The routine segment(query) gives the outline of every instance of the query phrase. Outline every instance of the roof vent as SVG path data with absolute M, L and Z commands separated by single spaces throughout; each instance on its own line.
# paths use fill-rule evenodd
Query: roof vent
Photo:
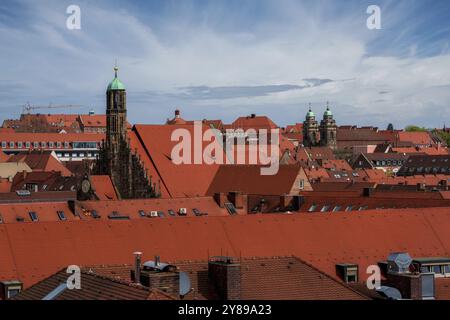
M 393 253 L 389 256 L 387 260 L 388 264 L 388 272 L 391 273 L 408 273 L 410 272 L 409 268 L 412 262 L 412 259 L 408 253 L 404 253 L 398 252 L 400 253 Z

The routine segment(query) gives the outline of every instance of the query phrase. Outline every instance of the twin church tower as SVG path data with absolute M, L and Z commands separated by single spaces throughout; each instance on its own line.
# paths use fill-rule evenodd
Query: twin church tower
M 315 115 L 312 111 L 310 106 L 309 110 L 306 115 L 306 118 L 303 124 L 303 134 L 304 140 L 303 144 L 307 147 L 320 146 L 324 146 L 329 147 L 333 149 L 337 149 L 337 127 L 336 122 L 333 117 L 333 114 L 330 109 L 327 102 L 327 107 L 322 119 L 320 125 L 316 119 Z

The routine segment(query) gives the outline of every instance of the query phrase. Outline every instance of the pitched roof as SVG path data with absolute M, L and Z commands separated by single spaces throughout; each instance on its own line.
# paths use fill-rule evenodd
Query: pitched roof
M 234 121 L 230 126 L 234 129 L 243 129 L 244 131 L 250 129 L 260 130 L 261 129 L 265 129 L 269 130 L 278 128 L 278 127 L 271 119 L 266 116 L 262 116 L 250 115 L 251 116 L 240 117 Z
M 154 297 L 154 292 L 150 292 L 145 288 L 128 284 L 109 277 L 105 277 L 92 273 L 87 270 L 82 270 L 81 275 L 81 289 L 77 290 L 71 290 L 65 289 L 52 300 L 148 300 Z M 12 300 L 42 300 L 56 289 L 61 284 L 65 284 L 71 274 L 66 273 L 66 270 L 61 270 L 55 274 L 41 281 L 13 298 Z
M 432 140 L 429 132 L 398 132 L 398 140 L 402 142 L 411 142 L 416 145 L 429 145 L 433 144 L 433 140 Z
M 69 265 L 133 264 L 132 252 L 139 250 L 151 256 L 158 254 L 168 261 L 185 260 L 203 260 L 223 252 L 231 256 L 253 257 L 284 256 L 296 255 L 331 276 L 336 277 L 335 265 L 339 263 L 357 263 L 362 271 L 368 266 L 384 260 L 392 252 L 408 252 L 412 256 L 450 256 L 450 211 L 446 208 L 426 208 L 422 209 L 392 209 L 333 214 L 253 215 L 222 217 L 171 219 L 148 219 L 121 221 L 79 221 L 0 224 L 0 280 L 20 279 L 28 287 Z M 362 273 L 359 278 L 365 279 L 366 275 Z M 52 253 L 42 258 L 44 252 Z
M 148 218 L 152 211 L 159 211 L 164 213 L 164 218 L 172 219 L 179 216 L 178 213 L 181 208 L 186 208 L 186 217 L 195 217 L 193 209 L 197 209 L 202 213 L 206 213 L 211 216 L 227 216 L 229 215 L 227 210 L 218 206 L 213 197 L 197 197 L 195 198 L 166 198 L 144 199 L 140 199 L 113 201 L 109 200 L 99 201 L 89 201 L 79 202 L 82 216 L 89 216 L 94 210 L 101 216 L 98 220 L 108 220 L 108 216 L 117 211 L 121 216 L 127 216 L 131 219 L 144 220 L 140 213 L 142 210 Z M 168 210 L 173 210 L 176 216 L 173 217 L 168 214 Z
M 221 165 L 207 191 L 207 195 L 212 195 L 215 193 L 221 192 L 240 191 L 246 194 L 254 194 L 277 195 L 287 194 L 291 193 L 294 183 L 302 168 L 298 163 L 293 165 L 280 165 L 279 168 L 278 173 L 274 175 L 262 175 L 261 170 L 262 166 L 256 165 Z
M 18 162 L 7 162 L 5 163 L 0 163 L 0 178 L 7 178 L 5 179 L 13 178 L 17 173 L 25 171 L 28 172 L 32 172 L 32 170 L 26 163 Z
M 339 282 L 298 258 L 294 257 L 259 257 L 250 259 L 246 258 L 237 261 L 241 267 L 241 299 L 246 300 L 356 300 L 366 299 L 366 297 L 358 293 L 347 286 Z M 191 286 L 194 290 L 185 297 L 185 299 L 217 299 L 217 294 L 208 279 L 208 260 L 202 261 L 175 261 L 170 263 L 178 267 L 180 271 L 186 272 L 191 281 Z M 122 281 L 131 282 L 130 271 L 133 267 L 126 266 L 106 266 L 92 267 L 93 272 L 99 275 L 115 278 Z
M 101 176 L 97 175 L 92 175 L 94 176 L 90 176 L 91 184 L 92 182 L 92 187 L 95 191 L 95 193 L 99 200 L 116 200 L 118 199 L 116 191 L 111 180 L 110 176 L 104 175 Z
M 80 115 L 79 117 L 80 121 L 84 127 L 106 127 L 106 115 Z
M 0 214 L 2 217 L 4 223 L 19 223 L 18 218 L 20 219 L 20 223 L 32 223 L 30 212 L 35 212 L 40 222 L 57 222 L 61 220 L 57 213 L 59 212 L 63 212 L 66 219 L 65 221 L 80 220 L 79 217 L 74 215 L 71 210 L 66 201 L 61 201 L 59 202 L 56 201 L 52 202 L 15 203 L 14 205 L 9 204 L 0 204 Z
M 161 182 L 163 196 L 176 197 L 185 197 L 204 196 L 214 176 L 218 169 L 219 165 L 215 164 L 194 164 L 194 152 L 195 144 L 193 140 L 190 144 L 192 149 L 191 152 L 192 157 L 191 164 L 176 165 L 172 160 L 172 150 L 180 142 L 176 141 L 171 141 L 171 136 L 175 129 L 187 130 L 194 141 L 194 125 L 135 125 L 134 129 L 137 139 L 141 144 L 141 148 L 137 148 L 138 153 L 148 169 L 153 173 L 157 172 L 157 177 L 154 177 L 153 182 L 158 182 L 157 179 Z M 204 148 L 210 143 L 202 142 L 202 148 Z M 209 128 L 203 125 L 201 129 L 205 130 Z M 165 190 L 168 194 L 163 194 Z
M 7 162 L 9 158 L 9 156 L 4 153 L 4 152 L 0 150 L 0 162 Z
M 31 151 L 21 152 L 15 155 L 13 155 L 9 158 L 8 162 L 23 162 L 27 164 L 34 172 L 38 171 L 49 172 L 60 172 L 62 176 L 72 176 L 72 172 L 66 168 L 62 162 L 57 158 L 55 152 L 53 151 L 35 150 Z

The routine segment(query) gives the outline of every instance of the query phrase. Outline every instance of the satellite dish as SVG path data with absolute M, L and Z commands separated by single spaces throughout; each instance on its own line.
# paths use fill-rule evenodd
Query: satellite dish
M 191 290 L 191 282 L 189 277 L 186 272 L 180 272 L 179 275 L 179 289 L 180 295 L 184 296 L 184 295 L 188 294 Z
M 394 300 L 401 300 L 402 298 L 402 296 L 399 290 L 395 288 L 386 286 L 382 286 L 376 291 L 386 297 L 387 299 Z

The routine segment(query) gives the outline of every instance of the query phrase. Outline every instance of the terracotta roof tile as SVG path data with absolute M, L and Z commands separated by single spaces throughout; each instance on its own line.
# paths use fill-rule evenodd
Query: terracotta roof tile
M 19 279 L 28 287 L 71 264 L 84 265 L 109 264 L 133 264 L 132 252 L 139 250 L 150 256 L 159 255 L 170 261 L 206 259 L 210 256 L 222 254 L 245 257 L 295 255 L 317 268 L 334 277 L 336 263 L 358 263 L 360 270 L 366 270 L 367 266 L 385 260 L 389 252 L 408 252 L 412 256 L 450 256 L 450 211 L 446 208 L 426 208 L 421 209 L 393 209 L 333 214 L 255 215 L 224 217 L 169 219 L 153 219 L 121 221 L 81 221 L 0 224 L 0 280 Z M 42 259 L 42 253 L 49 253 L 46 258 Z M 361 273 L 360 278 L 365 279 L 366 275 Z

